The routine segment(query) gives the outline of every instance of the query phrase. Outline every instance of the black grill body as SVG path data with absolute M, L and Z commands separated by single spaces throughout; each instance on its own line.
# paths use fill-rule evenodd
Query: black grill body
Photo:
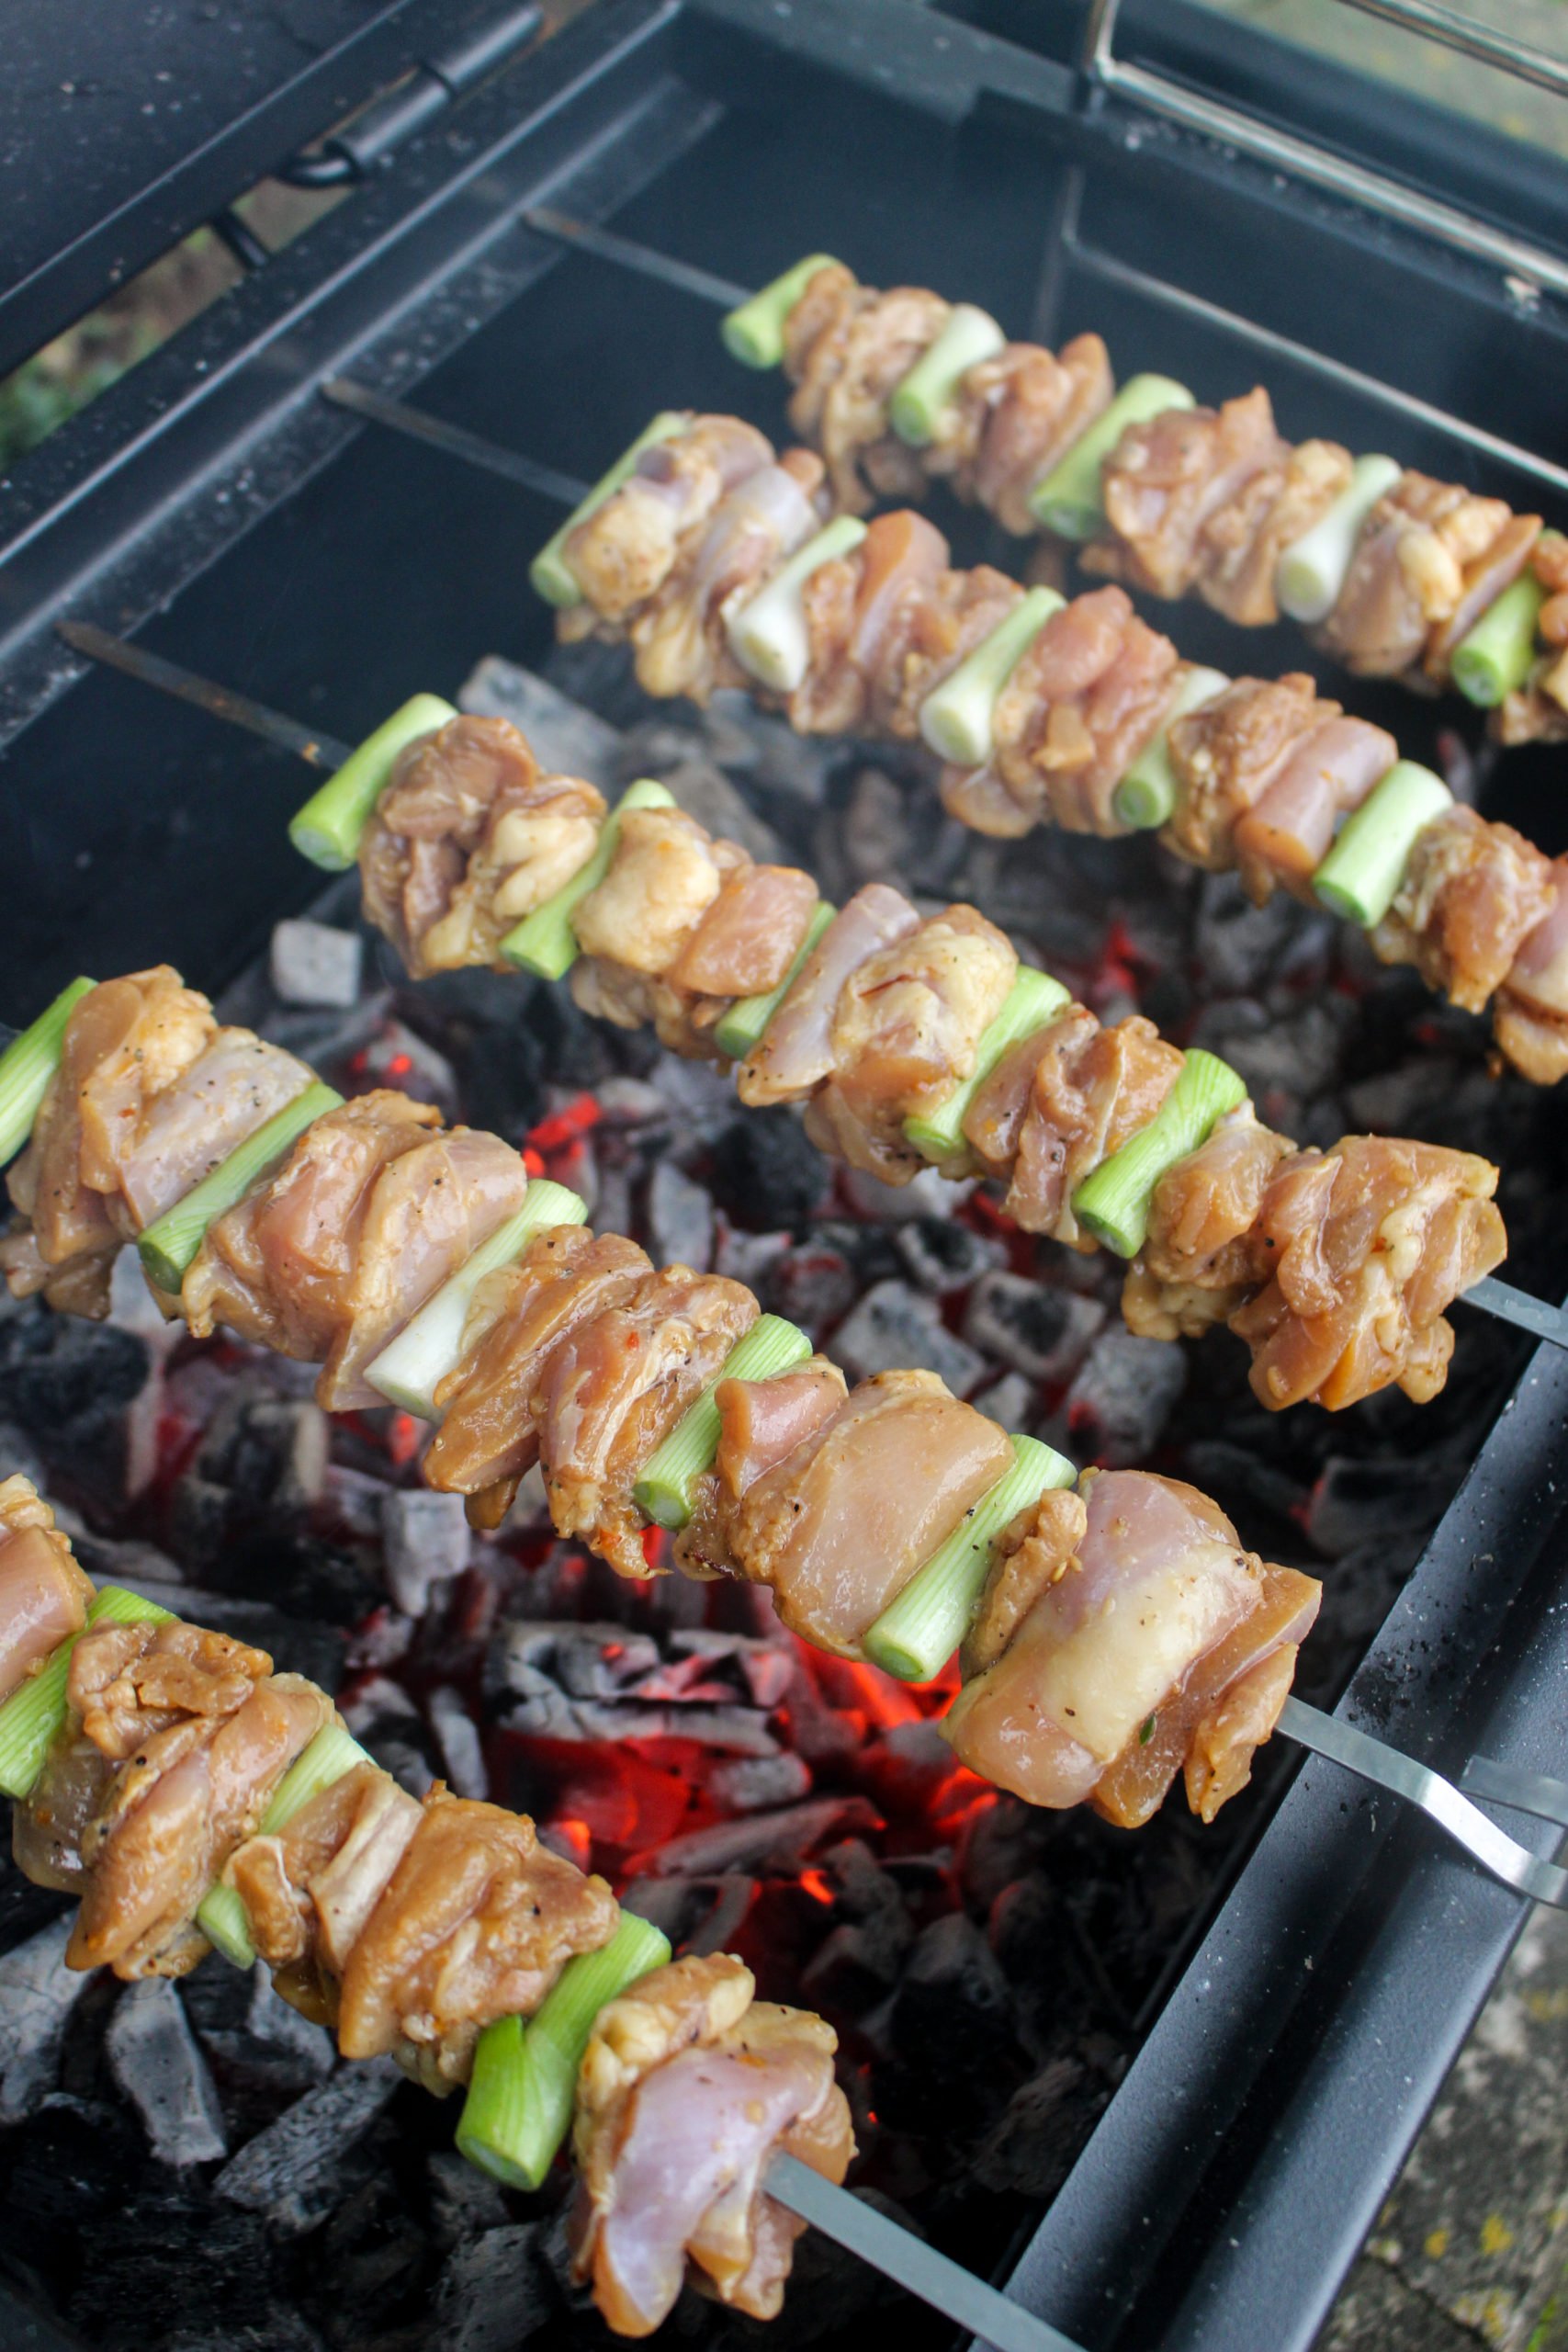
M 531 232 L 519 209 L 541 200 L 749 285 L 814 248 L 840 252 L 872 283 L 927 282 L 987 305 L 1015 329 L 1100 327 L 1122 372 L 1158 366 L 1217 397 L 1268 380 L 1286 432 L 1325 431 L 1518 497 L 1520 483 L 1441 428 L 1390 420 L 1375 401 L 1055 259 L 1068 205 L 1087 243 L 1562 463 L 1564 312 L 1416 238 L 1089 92 L 1075 66 L 1076 11 L 998 8 L 996 31 L 893 0 L 609 0 L 477 93 L 341 208 L 13 470 L 0 511 L 0 724 L 6 741 L 9 912 L 0 935 L 0 1018 L 19 1023 L 74 973 L 171 959 L 216 989 L 312 888 L 283 833 L 304 772 L 250 739 L 65 656 L 52 628 L 66 614 L 96 621 L 351 741 L 418 686 L 450 693 L 480 650 L 541 659 L 549 629 L 525 568 L 558 517 L 543 500 L 345 419 L 316 389 L 341 369 L 569 472 L 592 478 L 660 406 L 739 408 L 778 433 L 782 389 L 730 366 L 706 304 Z M 1014 2291 L 1094 2352 L 1304 2352 L 1521 1924 L 1522 1905 L 1333 1767 L 1302 1768 L 1168 1996 L 1134 2067 L 1018 2264 Z M 1568 1741 L 1567 1361 L 1545 1349 L 1532 1362 L 1344 1702 L 1353 1717 L 1449 1770 L 1476 1749 L 1538 1770 L 1560 1769 Z M 1461 164 L 1443 119 L 1178 4 L 1150 1 L 1122 28 L 1125 48 L 1247 102 L 1373 147 L 1392 173 L 1441 170 L 1449 198 L 1551 245 L 1568 243 L 1563 176 L 1506 141 L 1467 131 Z M 1512 754 L 1487 799 L 1553 852 L 1568 843 L 1558 753 Z M 1172 617 L 1182 650 L 1265 673 L 1301 664 L 1297 637 L 1236 641 L 1194 606 Z M 1426 756 L 1454 713 L 1369 689 L 1354 701 Z M 942 514 L 967 555 L 985 545 L 976 523 Z

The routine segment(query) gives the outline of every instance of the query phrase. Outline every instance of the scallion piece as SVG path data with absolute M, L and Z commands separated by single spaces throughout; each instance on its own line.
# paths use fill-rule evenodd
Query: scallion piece
M 552 897 L 516 924 L 500 942 L 500 951 L 508 961 L 541 978 L 556 981 L 565 976 L 578 956 L 579 949 L 571 918 L 580 902 L 605 878 L 616 850 L 622 817 L 633 809 L 675 807 L 674 797 L 664 786 L 652 779 L 638 779 L 629 786 L 605 820 L 594 851 L 579 871 Z
M 925 1682 L 932 1679 L 966 1636 L 989 1571 L 996 1539 L 1019 1514 L 1046 1490 L 1072 1487 L 1077 1475 L 1073 1464 L 1040 1441 L 1016 1434 L 1010 1439 L 1015 1461 L 861 1638 L 862 1650 L 874 1664 L 905 1682 Z
M 249 1136 L 211 1172 L 141 1234 L 138 1246 L 144 1271 L 156 1291 L 176 1295 L 211 1224 L 242 1198 L 253 1183 L 281 1160 L 296 1140 L 315 1120 L 341 1105 L 343 1097 L 327 1085 L 315 1080 Z
M 1153 1118 L 1085 1180 L 1071 1196 L 1076 1218 L 1117 1255 L 1131 1260 L 1144 1245 L 1154 1189 L 1168 1170 L 1202 1145 L 1218 1121 L 1246 1100 L 1247 1088 L 1240 1075 L 1215 1056 L 1196 1047 L 1187 1052 L 1179 1076 Z
M 755 596 L 727 619 L 727 634 L 732 653 L 745 670 L 765 686 L 780 693 L 793 693 L 804 680 L 809 659 L 809 641 L 801 593 L 810 576 L 826 563 L 852 551 L 867 536 L 864 523 L 850 515 L 839 515 L 791 557 Z
M 1391 768 L 1365 802 L 1349 817 L 1313 876 L 1313 890 L 1321 902 L 1337 914 L 1370 930 L 1383 919 L 1396 895 L 1415 842 L 1421 831 L 1452 804 L 1452 795 L 1440 777 L 1418 763 L 1401 760 Z
M 34 1786 L 51 1747 L 65 1720 L 68 1668 L 79 1634 L 62 1641 L 43 1666 L 0 1705 L 0 1792 L 15 1799 L 24 1798 Z M 87 1611 L 86 1625 L 168 1620 L 173 1612 L 124 1589 L 108 1585 L 96 1593 Z
M 1484 708 L 1495 707 L 1526 682 L 1535 657 L 1537 623 L 1546 592 L 1533 572 L 1527 569 L 1502 592 L 1460 642 L 1453 653 L 1451 667 L 1454 683 L 1472 704 Z
M 716 1026 L 713 1035 L 722 1056 L 733 1061 L 741 1061 L 752 1051 L 837 910 L 829 903 L 820 901 L 811 915 L 801 946 L 784 979 L 771 991 L 736 1001 Z
M 1356 460 L 1349 483 L 1314 526 L 1280 553 L 1275 574 L 1275 596 L 1282 611 L 1302 624 L 1314 625 L 1325 619 L 1338 600 L 1363 524 L 1371 508 L 1398 481 L 1404 469 L 1389 457 L 1373 455 Z
M 258 1835 L 276 1835 L 312 1799 L 359 1764 L 375 1761 L 340 1723 L 321 1729 L 283 1775 L 259 1822 Z M 211 1943 L 237 1967 L 249 1968 L 256 1958 L 243 1903 L 236 1889 L 220 1883 L 211 1889 L 196 1911 L 197 1923 Z
M 1128 426 L 1145 422 L 1171 409 L 1190 409 L 1196 405 L 1194 395 L 1178 381 L 1149 373 L 1132 378 L 1064 458 L 1029 492 L 1028 508 L 1045 530 L 1072 540 L 1088 540 L 1097 533 L 1104 520 L 1100 468 Z
M 1132 830 L 1151 830 L 1168 822 L 1177 801 L 1177 781 L 1168 753 L 1168 732 L 1175 720 L 1223 692 L 1231 682 L 1224 674 L 1210 668 L 1193 667 L 1184 672 L 1167 718 L 1132 762 L 1111 796 L 1114 814 Z
M 818 253 L 803 259 L 723 318 L 720 328 L 721 338 L 728 352 L 742 364 L 758 370 L 780 366 L 784 354 L 784 331 L 787 319 L 813 277 L 822 268 L 837 266 L 832 256 Z
M 0 1057 L 0 1166 L 7 1162 L 28 1143 L 41 1102 L 61 1058 L 64 1034 L 73 1007 L 96 983 L 81 977 L 62 990 L 41 1015 L 16 1037 Z
M 1052 615 L 1062 608 L 1066 600 L 1056 591 L 1042 586 L 1033 588 L 953 672 L 925 698 L 919 714 L 919 731 L 929 747 L 944 760 L 966 766 L 981 766 L 990 759 L 993 747 L 993 722 L 996 705 L 1016 667 Z
M 394 1405 L 429 1421 L 440 1418 L 434 1391 L 459 1360 L 463 1331 L 471 1299 L 482 1278 L 519 1258 L 529 1238 L 541 1227 L 584 1224 L 587 1205 L 578 1194 L 546 1179 L 531 1182 L 516 1213 L 482 1242 L 367 1367 L 366 1379 Z
M 761 1381 L 809 1358 L 813 1345 L 806 1334 L 784 1319 L 765 1313 L 733 1348 L 716 1376 L 648 1461 L 633 1487 L 634 1500 L 647 1518 L 667 1530 L 679 1531 L 691 1518 L 695 1483 L 713 1463 L 720 1436 L 720 1416 L 715 1395 L 720 1382 L 730 1379 Z
M 1051 976 L 1027 967 L 1021 967 L 1002 1008 L 979 1039 L 975 1068 L 968 1079 L 959 1081 L 944 1102 L 931 1114 L 905 1120 L 904 1136 L 930 1160 L 940 1163 L 953 1157 L 964 1146 L 963 1122 L 977 1092 L 1008 1051 L 1021 1040 L 1043 1028 L 1070 1000 L 1067 989 Z
M 579 2072 L 601 2009 L 641 1977 L 670 1961 L 671 1944 L 660 1928 L 623 1911 L 614 1938 L 599 1951 L 575 1955 L 530 2021 L 513 2016 L 490 2024 L 479 2036 L 467 2097 L 455 2138 L 459 2151 L 471 2164 L 507 2187 L 529 2191 L 540 2188 L 570 2127 Z
M 971 368 L 1002 350 L 1007 340 L 1003 330 L 988 313 L 969 303 L 954 305 L 943 328 L 894 390 L 889 405 L 889 419 L 897 436 L 914 447 L 927 447 L 939 439 L 946 426 L 953 395 L 961 378 Z
M 288 830 L 293 845 L 316 865 L 329 872 L 344 871 L 355 864 L 363 834 L 399 756 L 409 745 L 446 725 L 459 715 L 452 705 L 436 695 L 423 693 L 411 698 L 362 743 L 291 819 Z
M 692 419 L 683 412 L 663 412 L 657 415 L 576 507 L 531 562 L 528 577 L 536 594 L 557 608 L 568 608 L 582 602 L 582 592 L 565 558 L 565 543 L 570 534 L 601 507 L 633 474 L 645 449 L 675 437 L 686 430 Z

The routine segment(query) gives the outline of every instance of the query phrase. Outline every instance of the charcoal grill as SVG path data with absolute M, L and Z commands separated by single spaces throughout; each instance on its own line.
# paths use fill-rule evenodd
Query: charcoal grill
M 805 250 L 840 250 L 873 282 L 929 281 L 1054 338 L 1092 322 L 1124 362 L 1179 369 L 1205 398 L 1268 379 L 1286 432 L 1325 431 L 1568 513 L 1568 433 L 1558 391 L 1568 328 L 1568 181 L 1558 164 L 1427 107 L 1179 1 L 944 12 L 876 0 L 609 0 L 510 64 L 484 39 L 493 8 L 318 9 L 310 69 L 274 52 L 240 124 L 209 88 L 199 152 L 108 186 L 96 217 L 39 222 L 0 319 L 11 358 L 73 315 L 117 263 L 133 266 L 462 27 L 477 44 L 481 85 L 450 109 L 445 78 L 387 169 L 11 471 L 0 514 L 0 735 L 10 748 L 11 908 L 0 944 L 0 1019 L 24 1021 L 84 963 L 107 971 L 169 956 L 216 989 L 310 888 L 283 833 L 299 773 L 264 748 L 65 656 L 54 623 L 90 618 L 352 740 L 419 684 L 450 690 L 481 648 L 537 660 L 548 636 L 524 572 L 558 511 L 523 479 L 508 488 L 354 420 L 319 396 L 332 374 L 418 404 L 568 475 L 592 477 L 659 405 L 741 406 L 777 432 L 778 389 L 737 379 L 701 290 L 575 247 L 523 217 L 542 203 L 724 280 L 754 285 Z M 1134 2064 L 1013 2270 L 1013 2292 L 1093 2351 L 1305 2352 L 1520 1924 L 1520 1905 L 1334 1767 L 1301 1768 L 1155 2018 Z M 1452 1771 L 1474 1750 L 1559 1771 L 1568 1745 L 1563 1465 L 1568 1359 L 1545 1349 L 1531 1362 L 1342 1702 L 1345 1713 Z M 1488 805 L 1554 852 L 1568 844 L 1555 755 L 1517 752 L 1490 777 Z M 1188 609 L 1177 633 L 1195 658 L 1224 658 L 1221 626 Z M 1398 701 L 1399 729 L 1429 756 L 1443 718 Z M 39 89 L 36 173 L 60 128 Z M 1247 652 L 1260 671 L 1300 659 L 1282 640 Z M 1383 16 L 1442 17 L 1416 0 L 1378 0 Z M 1559 87 L 1562 72 L 1514 53 L 1504 61 Z

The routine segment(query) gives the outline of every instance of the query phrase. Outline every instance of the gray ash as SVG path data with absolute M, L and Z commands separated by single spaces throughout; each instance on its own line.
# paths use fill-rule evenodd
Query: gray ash
M 1261 1757 L 1256 1788 L 1205 1831 L 1175 1799 L 1136 1837 L 1084 1815 L 1037 1815 L 955 1770 L 920 1697 L 784 1636 L 759 1591 L 665 1579 L 635 1589 L 552 1537 L 536 1477 L 493 1541 L 419 1487 L 417 1426 L 389 1409 L 328 1421 L 310 1401 L 310 1374 L 241 1347 L 170 1336 L 130 1278 L 103 1327 L 0 1309 L 0 1453 L 62 1502 L 88 1568 L 240 1634 L 334 1690 L 355 1733 L 412 1790 L 432 1779 L 532 1811 L 557 1849 L 599 1869 L 686 1949 L 739 1951 L 767 1996 L 818 2007 L 835 2025 L 863 2153 L 855 2185 L 977 2268 L 999 2268 L 1066 2174 L 1292 1761 L 1281 1743 Z M 660 1255 L 705 1254 L 858 1369 L 924 1362 L 1002 1416 L 1088 1460 L 1137 1459 L 1206 1487 L 1264 1554 L 1325 1577 L 1324 1613 L 1301 1662 L 1303 1695 L 1331 1702 L 1382 1618 L 1521 1364 L 1523 1342 L 1463 1309 L 1450 1385 L 1426 1408 L 1388 1395 L 1343 1416 L 1263 1413 L 1247 1388 L 1245 1351 L 1223 1335 L 1174 1350 L 1128 1340 L 1117 1315 L 1118 1270 L 1021 1237 L 977 1193 L 926 1178 L 901 1193 L 828 1169 L 786 1112 L 741 1116 L 723 1080 L 576 1013 L 564 989 L 474 973 L 412 989 L 355 925 L 345 882 L 236 985 L 223 1009 L 295 1046 L 344 1088 L 400 1083 L 507 1136 Z M 267 1986 L 213 1960 L 176 1986 L 123 1988 L 63 1972 L 61 1899 L 0 1876 L 0 2180 L 11 2285 L 101 2351 L 571 2352 L 609 2339 L 566 2275 L 563 2177 L 535 2199 L 505 2197 L 452 2154 L 455 2113 L 382 2068 L 346 2066 Z M 1483 1150 L 1499 1160 L 1517 1278 L 1542 1293 L 1561 1289 L 1562 1127 L 1549 1096 L 1489 1074 L 1478 1025 L 1437 1007 L 1409 975 L 1377 971 L 1341 930 L 1174 865 L 1150 845 L 1039 837 L 1003 848 L 962 833 L 898 765 L 800 741 L 737 705 L 671 725 L 590 647 L 560 659 L 554 685 L 487 662 L 468 700 L 518 718 L 546 762 L 615 780 L 663 772 L 712 824 L 751 811 L 754 845 L 813 866 L 829 891 L 887 874 L 927 902 L 971 897 L 1104 1013 L 1138 1002 L 1179 1038 L 1214 1043 L 1248 1075 L 1262 1114 L 1309 1141 L 1377 1125 Z M 776 2340 L 836 2346 L 886 2321 L 895 2292 L 822 2239 L 806 2238 Z M 766 2332 L 689 2297 L 671 2326 L 689 2345 L 762 2343 Z M 946 2341 L 942 2324 L 901 2308 L 912 2346 Z

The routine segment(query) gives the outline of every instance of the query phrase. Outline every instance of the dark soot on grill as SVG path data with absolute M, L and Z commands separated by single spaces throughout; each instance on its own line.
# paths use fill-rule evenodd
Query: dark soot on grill
M 1290 1769 L 1282 1746 L 1265 1754 L 1253 1789 L 1204 1831 L 1176 1797 L 1143 1833 L 1031 1811 L 954 1769 L 923 1698 L 784 1636 L 761 1593 L 671 1578 L 632 1589 L 550 1534 L 536 1476 L 497 1541 L 470 1539 L 458 1502 L 419 1487 L 417 1426 L 389 1409 L 329 1422 L 311 1400 L 310 1369 L 165 1332 L 128 1267 L 108 1325 L 67 1323 L 29 1306 L 0 1316 L 0 1467 L 28 1469 L 65 1508 L 87 1566 L 254 1641 L 333 1688 L 355 1734 L 412 1791 L 433 1779 L 531 1811 L 559 1849 L 598 1868 L 684 1950 L 741 1952 L 768 1997 L 808 2003 L 835 2024 L 862 2148 L 856 2187 L 981 2271 L 998 2269 L 1066 2173 Z M 827 1169 L 787 1113 L 742 1115 L 725 1080 L 578 1015 L 564 990 L 479 974 L 410 988 L 374 941 L 358 942 L 343 885 L 227 1001 L 347 1089 L 393 1083 L 506 1134 L 655 1253 L 735 1273 L 858 1373 L 926 1363 L 1003 1419 L 1096 1461 L 1147 1463 L 1214 1493 L 1256 1550 L 1324 1576 L 1326 1600 L 1298 1678 L 1308 1699 L 1331 1702 L 1387 1610 L 1520 1365 L 1522 1343 L 1463 1310 L 1450 1386 L 1425 1409 L 1391 1394 L 1344 1416 L 1262 1413 L 1226 1335 L 1175 1349 L 1128 1338 L 1116 1313 L 1118 1269 L 1019 1236 L 981 1196 L 926 1177 L 901 1193 Z M 0 2153 L 12 2283 L 102 2352 L 555 2352 L 607 2339 L 567 2273 L 564 2175 L 535 2199 L 504 2197 L 452 2154 L 456 2113 L 380 2067 L 338 2065 L 326 2036 L 216 1958 L 186 1980 L 126 1988 L 66 1973 L 60 1904 L 9 1871 L 0 1889 Z M 813 868 L 831 898 L 884 876 L 929 902 L 972 898 L 1109 1018 L 1136 1005 L 1244 1070 L 1262 1116 L 1311 1143 L 1378 1127 L 1481 1149 L 1499 1159 L 1517 1274 L 1532 1289 L 1560 1289 L 1562 1124 L 1550 1097 L 1489 1073 L 1479 1026 L 1438 1007 L 1409 975 L 1377 971 L 1345 932 L 1285 902 L 1262 911 L 1144 843 L 983 843 L 946 822 L 914 777 L 728 707 L 701 721 L 649 712 L 592 647 L 558 660 L 554 687 L 491 662 L 468 700 L 518 718 L 547 766 L 662 775 L 708 824 Z M 775 2332 L 779 2342 L 846 2346 L 897 2291 L 808 2233 Z M 764 2332 L 688 2295 L 670 2326 L 687 2344 L 744 2343 Z M 945 2341 L 942 2324 L 903 2311 L 914 2344 Z

